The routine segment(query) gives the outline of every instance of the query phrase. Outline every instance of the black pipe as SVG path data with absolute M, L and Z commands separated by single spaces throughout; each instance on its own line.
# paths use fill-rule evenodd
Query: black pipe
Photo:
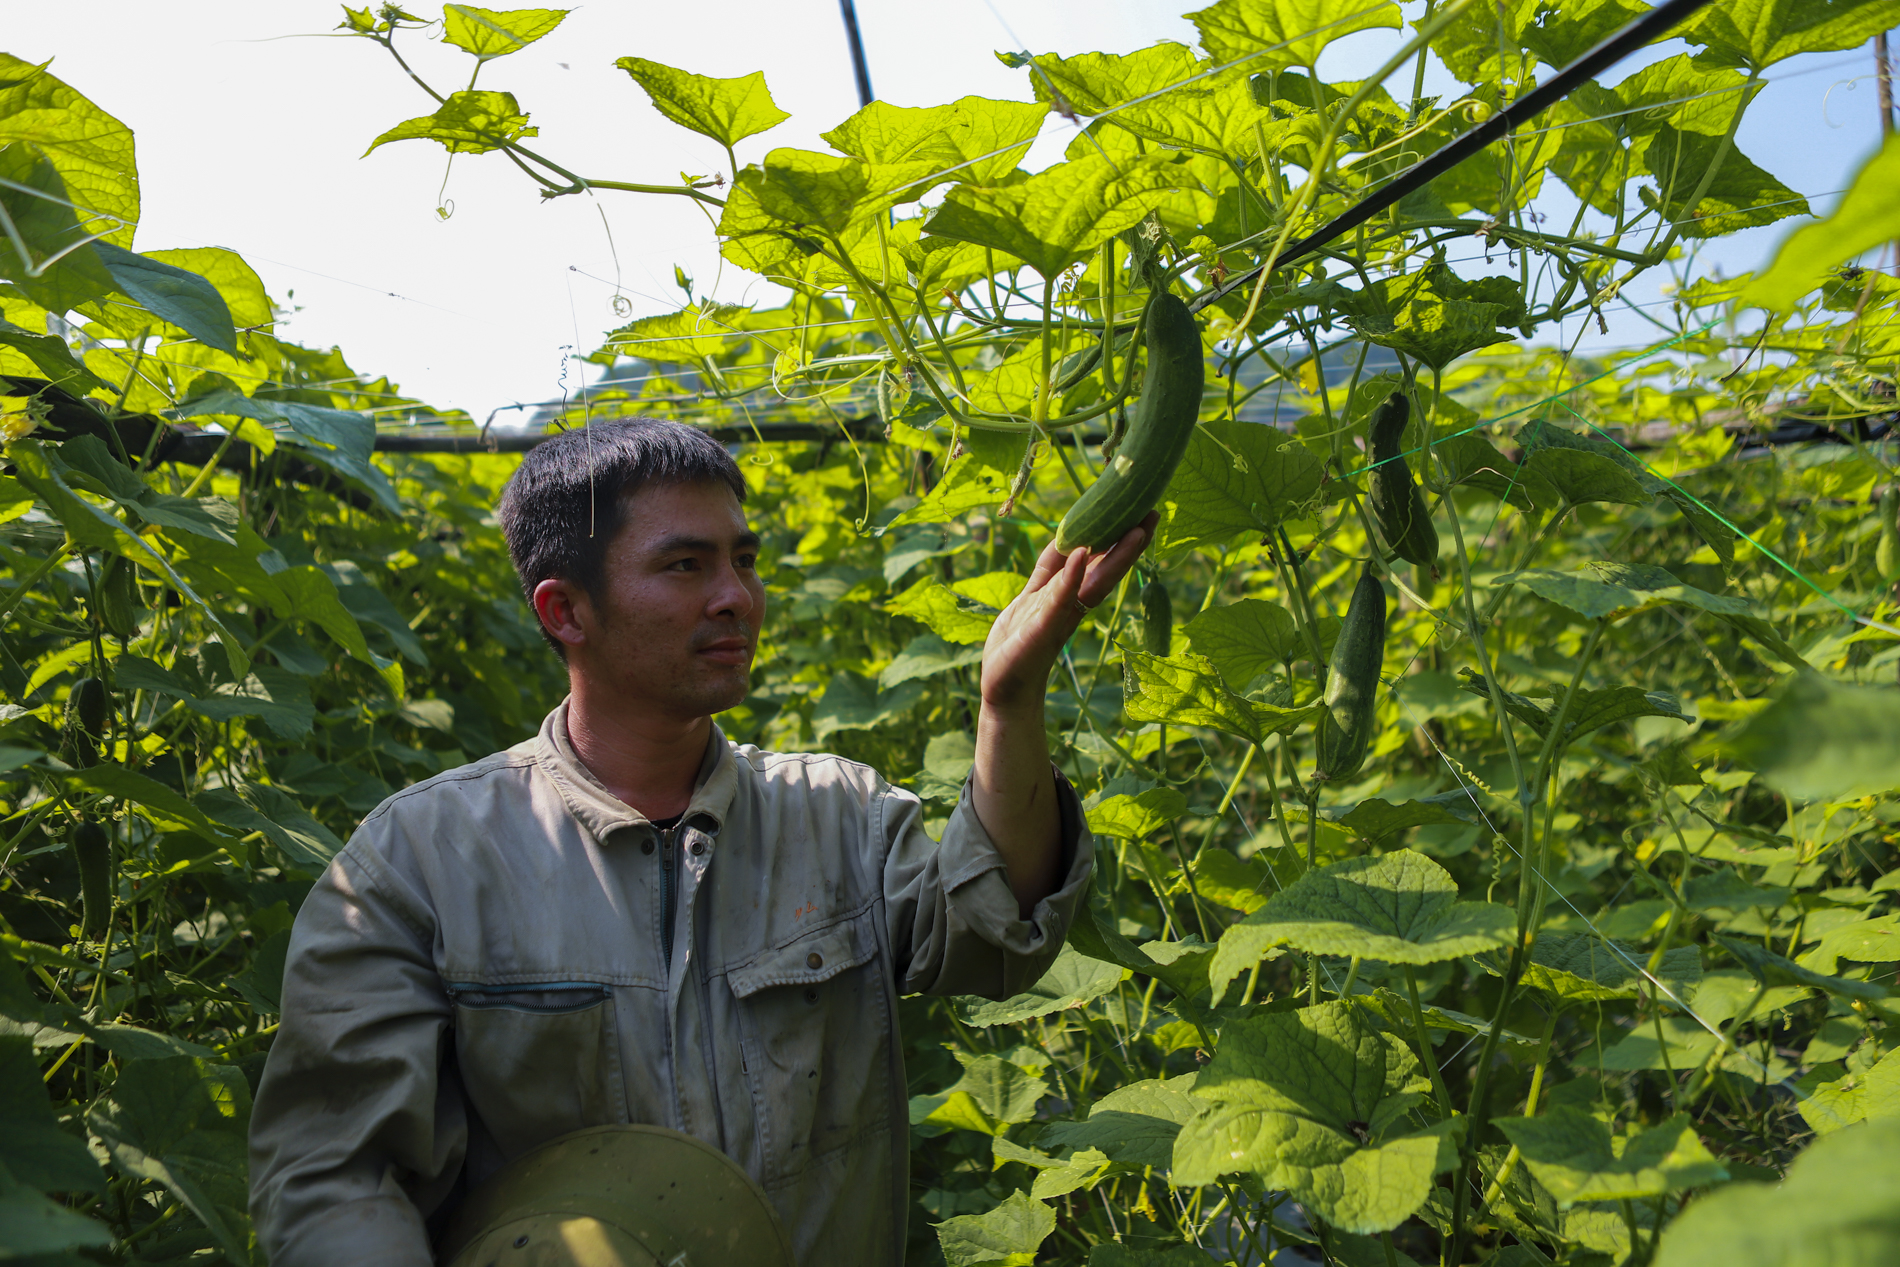
M 1568 95 L 1573 89 L 1657 38 L 1706 5 L 1711 0 L 1668 0 L 1594 47 L 1553 77 L 1411 168 L 1311 234 L 1290 243 L 1275 261 L 1276 267 L 1296 260 L 1355 228 L 1417 190 Z M 1261 266 L 1233 277 L 1189 301 L 1190 311 L 1198 311 L 1258 279 Z
M 840 0 L 840 8 L 848 40 L 860 106 L 868 106 L 874 99 L 868 68 L 853 0 Z

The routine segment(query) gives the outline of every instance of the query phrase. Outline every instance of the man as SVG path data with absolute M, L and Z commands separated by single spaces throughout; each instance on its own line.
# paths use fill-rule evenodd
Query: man
M 1100 558 L 1045 550 L 1024 593 L 998 617 L 985 648 L 974 772 L 938 844 L 922 831 L 919 801 L 864 767 L 832 756 L 775 754 L 727 742 L 710 718 L 742 701 L 766 602 L 738 469 L 721 445 L 680 423 L 617 421 L 565 433 L 532 450 L 509 484 L 500 513 L 512 555 L 545 634 L 566 662 L 571 692 L 532 740 L 400 792 L 370 814 L 298 913 L 284 980 L 282 1022 L 256 1100 L 252 1126 L 252 1212 L 272 1264 L 429 1264 L 431 1237 L 467 1190 L 534 1146 L 587 1126 L 632 1122 L 682 1130 L 722 1149 L 764 1186 L 803 1265 L 901 1263 L 907 1202 L 906 1087 L 894 1023 L 898 996 L 915 992 L 1006 997 L 1034 983 L 1056 955 L 1090 875 L 1091 848 L 1078 802 L 1047 756 L 1042 706 L 1050 668 L 1085 611 L 1118 583 L 1152 536 L 1152 517 Z

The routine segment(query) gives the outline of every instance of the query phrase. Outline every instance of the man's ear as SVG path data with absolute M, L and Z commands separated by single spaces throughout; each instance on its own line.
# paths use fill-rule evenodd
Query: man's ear
M 550 636 L 566 646 L 578 648 L 587 642 L 586 626 L 593 623 L 593 614 L 588 596 L 581 588 L 564 579 L 545 579 L 537 584 L 532 595 L 533 607 L 543 628 Z

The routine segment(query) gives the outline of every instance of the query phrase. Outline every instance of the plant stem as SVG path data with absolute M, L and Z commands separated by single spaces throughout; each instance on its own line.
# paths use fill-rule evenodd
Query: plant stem
M 1448 1090 L 1444 1082 L 1425 1020 L 1421 998 L 1417 987 L 1415 966 L 1409 964 L 1402 965 L 1418 1044 L 1443 1117 L 1448 1120 L 1454 1116 Z

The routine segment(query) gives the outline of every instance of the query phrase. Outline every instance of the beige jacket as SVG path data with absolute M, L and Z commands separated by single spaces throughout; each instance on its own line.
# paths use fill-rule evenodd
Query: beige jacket
M 560 706 L 533 740 L 402 791 L 375 809 L 313 890 L 296 918 L 284 982 L 282 1022 L 257 1095 L 251 1129 L 251 1214 L 274 1267 L 429 1264 L 431 1237 L 466 1190 L 538 1143 L 587 1126 L 635 1122 L 684 1130 L 727 1152 L 761 1183 L 779 1210 L 802 1266 L 901 1264 L 908 1202 L 907 1088 L 895 1024 L 898 996 L 920 992 L 1008 997 L 1035 982 L 1057 954 L 1091 870 L 1091 845 L 1075 795 L 1057 774 L 1064 833 L 1062 887 L 1021 921 L 999 857 L 964 794 L 937 844 L 922 829 L 919 801 L 865 767 L 834 756 L 766 753 L 714 734 L 691 805 L 678 827 L 664 833 L 607 791 L 575 757 Z

